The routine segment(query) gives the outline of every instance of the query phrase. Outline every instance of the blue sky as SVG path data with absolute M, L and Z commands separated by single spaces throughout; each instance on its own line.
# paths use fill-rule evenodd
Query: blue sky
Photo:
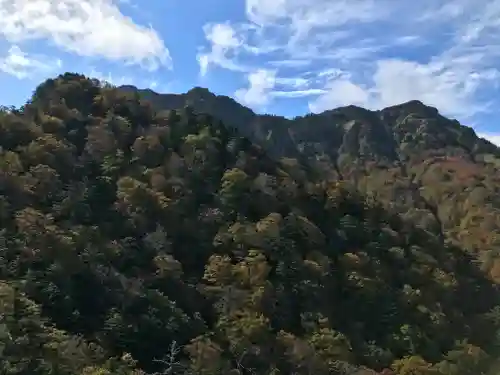
M 195 86 L 207 87 L 215 93 L 229 95 L 257 111 L 293 116 L 353 104 L 376 109 L 414 99 L 436 107 L 443 113 L 473 127 L 482 135 L 500 144 L 500 0 L 126 0 L 0 0 L 0 104 L 21 105 L 40 81 L 66 71 L 78 72 L 118 84 L 134 84 L 142 88 L 148 87 L 159 92 L 184 92 Z

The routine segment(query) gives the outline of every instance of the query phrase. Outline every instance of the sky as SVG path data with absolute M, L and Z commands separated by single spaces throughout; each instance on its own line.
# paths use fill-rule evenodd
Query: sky
M 161 92 L 182 93 L 195 86 L 207 87 L 214 93 L 230 96 L 260 113 L 272 113 L 290 117 L 352 104 L 372 109 L 377 109 L 415 99 L 437 108 L 443 114 L 474 128 L 480 135 L 500 145 L 500 0 L 0 0 L 0 104 L 18 106 L 26 101 L 39 83 L 66 71 L 77 72 L 116 84 L 131 84 Z

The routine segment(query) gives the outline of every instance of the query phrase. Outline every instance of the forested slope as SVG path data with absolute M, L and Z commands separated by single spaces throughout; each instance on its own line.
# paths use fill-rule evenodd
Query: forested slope
M 365 194 L 377 194 L 378 200 L 391 210 L 395 210 L 417 224 L 446 240 L 464 247 L 480 261 L 483 269 L 496 282 L 500 282 L 500 150 L 494 145 L 476 135 L 472 129 L 439 114 L 437 110 L 418 101 L 412 101 L 377 111 L 371 111 L 355 106 L 343 107 L 321 113 L 288 119 L 278 116 L 258 115 L 228 97 L 215 95 L 203 88 L 195 88 L 183 95 L 161 94 L 128 86 L 119 88 L 126 92 L 137 93 L 142 98 L 149 100 L 155 109 L 173 109 L 188 104 L 200 112 L 211 114 L 261 146 L 275 158 L 294 158 L 307 163 L 313 172 L 310 178 L 348 181 Z
M 0 370 L 6 374 L 194 374 L 207 375 L 316 374 L 484 374 L 496 363 L 500 312 L 497 286 L 482 272 L 470 252 L 414 218 L 389 209 L 375 195 L 356 191 L 351 180 L 321 179 L 321 173 L 306 160 L 272 159 L 263 149 L 219 121 L 189 107 L 159 112 L 135 93 L 128 93 L 72 73 L 43 83 L 24 107 L 0 112 Z

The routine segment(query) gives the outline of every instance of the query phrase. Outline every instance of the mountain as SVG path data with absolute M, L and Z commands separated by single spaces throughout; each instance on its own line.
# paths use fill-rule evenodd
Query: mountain
M 375 194 L 388 207 L 411 219 L 443 239 L 463 246 L 481 261 L 483 268 L 495 282 L 500 282 L 500 196 L 498 192 L 500 181 L 500 149 L 488 141 L 478 137 L 472 129 L 440 115 L 437 109 L 415 100 L 378 111 L 371 111 L 355 106 L 343 107 L 321 113 L 288 119 L 283 117 L 257 114 L 228 97 L 215 95 L 203 88 L 195 88 L 183 95 L 161 94 L 128 86 L 119 89 L 137 94 L 150 102 L 157 110 L 171 110 L 189 105 L 197 112 L 210 114 L 227 125 L 235 128 L 276 158 L 293 158 L 310 165 L 320 179 L 349 181 L 365 194 Z
M 369 194 L 357 188 L 365 182 L 348 178 L 332 180 L 326 172 L 318 171 L 313 154 L 298 150 L 296 160 L 273 134 L 265 138 L 287 157 L 279 159 L 214 116 L 185 107 L 170 111 L 157 110 L 135 92 L 114 88 L 77 74 L 68 73 L 42 83 L 24 107 L 0 110 L 0 368 L 4 374 L 31 375 L 233 374 L 238 375 L 298 374 L 470 375 L 485 374 L 497 368 L 500 325 L 500 292 L 497 285 L 480 270 L 471 252 L 434 223 L 387 206 L 385 189 Z M 299 124 L 290 137 L 307 132 L 306 125 L 326 119 L 338 119 L 339 125 L 321 126 L 332 135 L 344 134 L 338 149 L 325 150 L 325 158 L 337 155 L 337 168 L 348 177 L 355 174 L 342 156 L 354 158 L 368 179 L 379 169 L 385 172 L 420 163 L 407 149 L 391 155 L 390 146 L 361 141 L 361 137 L 396 135 L 395 124 L 405 129 L 413 125 L 388 119 L 411 106 L 428 111 L 420 102 L 385 110 L 386 119 L 376 113 L 350 107 L 294 120 L 274 119 L 284 126 Z M 399 179 L 386 181 L 388 186 L 398 185 L 398 199 L 415 194 L 402 172 L 393 174 Z M 375 167 L 354 152 L 357 145 L 390 165 Z M 476 157 L 473 134 L 470 152 L 455 158 Z M 450 132 L 464 130 L 456 123 L 446 122 Z M 411 181 L 426 181 L 426 173 L 413 176 Z M 437 124 L 427 120 L 421 127 L 434 129 Z M 253 117 L 271 125 L 273 117 Z M 417 151 L 420 140 L 406 140 Z M 489 192 L 491 180 L 484 179 L 483 189 Z M 424 144 L 429 130 L 419 130 Z M 239 108 L 236 102 L 224 99 L 223 103 Z
M 194 88 L 184 94 L 159 94 L 149 89 L 143 90 L 139 90 L 133 86 L 122 86 L 118 88 L 123 92 L 137 93 L 143 99 L 148 101 L 156 108 L 164 110 L 173 110 L 182 108 L 186 106 L 190 106 L 197 112 L 210 114 L 220 120 L 228 126 L 237 128 L 240 132 L 244 131 L 245 127 L 253 122 L 257 115 L 250 109 L 238 103 L 232 98 L 225 96 L 218 96 L 212 93 L 207 89 L 199 87 Z
M 148 89 L 140 90 L 133 86 L 120 86 L 121 91 L 138 94 L 140 98 L 149 101 L 157 110 L 171 110 L 191 106 L 196 112 L 210 114 L 228 126 L 236 128 L 240 133 L 267 147 L 268 152 L 274 153 L 277 147 L 282 154 L 286 150 L 290 153 L 308 146 L 318 148 L 332 156 L 347 153 L 352 157 L 366 160 L 396 162 L 422 153 L 444 148 L 456 148 L 451 152 L 467 153 L 494 154 L 497 158 L 500 154 L 496 146 L 485 140 L 477 137 L 472 129 L 461 125 L 455 120 L 450 120 L 440 115 L 436 109 L 415 100 L 378 111 L 371 111 L 355 106 L 349 106 L 327 111 L 317 115 L 310 114 L 292 119 L 271 115 L 259 115 L 229 97 L 216 95 L 204 88 L 197 87 L 184 94 L 160 94 Z M 270 138 L 280 138 L 279 144 L 269 142 Z M 356 144 L 351 141 L 359 138 L 360 142 Z

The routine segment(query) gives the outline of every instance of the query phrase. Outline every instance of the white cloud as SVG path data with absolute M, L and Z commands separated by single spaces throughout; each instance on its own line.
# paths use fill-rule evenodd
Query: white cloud
M 491 79 L 494 75 L 478 73 L 474 71 L 473 67 L 450 64 L 438 58 L 436 61 L 428 64 L 420 64 L 415 62 L 398 60 L 384 60 L 379 62 L 374 76 L 375 86 L 380 99 L 380 106 L 394 105 L 398 103 L 415 99 L 432 104 L 447 114 L 454 114 L 466 116 L 482 109 L 480 104 L 474 102 L 473 96 L 482 82 Z
M 310 111 L 315 113 L 334 108 L 335 107 L 349 105 L 366 105 L 370 99 L 370 93 L 364 88 L 352 82 L 347 78 L 340 78 L 329 83 L 328 90 L 309 104 Z
M 248 62 L 243 72 L 274 71 L 274 88 L 266 88 L 263 98 L 249 102 L 267 102 L 276 97 L 310 97 L 309 109 L 319 111 L 341 105 L 355 104 L 371 108 L 378 108 L 416 99 L 436 107 L 445 114 L 467 120 L 484 111 L 492 111 L 497 107 L 490 91 L 499 89 L 500 81 L 500 0 L 422 0 L 417 2 L 408 0 L 245 0 L 247 22 L 226 24 L 233 32 L 234 42 L 222 49 L 224 58 L 217 65 L 233 70 L 241 65 L 238 61 Z M 250 88 L 245 91 L 237 91 L 240 97 L 258 92 Z M 214 52 L 213 39 L 206 35 Z M 208 64 L 202 64 L 202 70 L 208 68 Z
M 262 25 L 267 25 L 285 20 L 289 22 L 299 31 L 305 31 L 318 26 L 331 25 L 339 25 L 354 21 L 362 21 L 378 17 L 381 13 L 380 5 L 389 4 L 385 1 L 365 0 L 253 0 L 246 0 L 246 6 L 247 16 L 252 21 Z
M 240 89 L 235 92 L 235 97 L 241 102 L 250 106 L 261 106 L 265 105 L 269 102 L 271 90 L 275 87 L 276 81 L 275 72 L 273 71 L 261 69 L 251 73 L 248 75 L 249 87 L 245 89 Z
M 94 78 L 100 80 L 98 81 L 106 82 L 114 86 L 119 86 L 129 84 L 133 84 L 134 80 L 133 78 L 129 76 L 112 74 L 111 72 L 104 73 L 93 68 L 88 71 L 88 72 L 84 73 L 86 76 Z
M 0 0 L 0 33 L 12 43 L 19 43 L 27 40 L 40 39 L 48 40 L 61 49 L 83 56 L 104 58 L 110 60 L 140 65 L 149 70 L 154 70 L 161 66 L 170 66 L 171 61 L 169 52 L 160 36 L 153 29 L 136 24 L 132 19 L 123 15 L 113 0 Z
M 13 45 L 8 51 L 6 56 L 0 58 L 0 71 L 16 77 L 19 79 L 31 78 L 40 75 L 46 75 L 62 66 L 61 60 L 49 58 L 49 57 L 37 55 L 30 55 L 21 50 L 19 46 Z
M 422 38 L 421 36 L 417 35 L 403 35 L 405 36 L 400 36 L 395 38 L 394 41 L 394 45 L 398 46 L 413 46 L 424 45 L 428 44 L 428 41 Z
M 210 42 L 211 46 L 209 53 L 201 53 L 198 55 L 198 59 L 200 66 L 200 71 L 201 75 L 205 75 L 210 65 L 216 65 L 230 70 L 243 71 L 245 70 L 237 64 L 231 59 L 231 53 L 241 47 L 243 43 L 237 36 L 235 31 L 230 24 L 226 23 L 227 24 L 211 24 L 205 25 L 204 30 L 206 39 Z
M 148 77 L 124 75 L 108 72 L 103 72 L 95 68 L 91 68 L 83 72 L 88 77 L 95 78 L 103 82 L 106 82 L 114 86 L 131 85 L 142 88 L 148 88 L 154 90 L 160 90 L 163 92 L 168 91 L 166 86 L 159 83 L 157 80 L 151 79 Z
M 204 29 L 206 38 L 210 46 L 210 52 L 199 54 L 198 58 L 202 76 L 211 64 L 223 67 L 230 70 L 251 71 L 252 67 L 243 67 L 227 55 L 232 53 L 234 58 L 244 51 L 254 55 L 262 55 L 280 52 L 286 53 L 288 57 L 281 60 L 272 62 L 275 66 L 303 66 L 312 61 L 310 57 L 333 58 L 324 54 L 322 49 L 338 39 L 346 38 L 350 33 L 339 30 L 334 34 L 330 33 L 312 33 L 313 29 L 337 27 L 344 26 L 349 23 L 370 21 L 380 17 L 381 11 L 377 8 L 381 1 L 385 2 L 389 0 L 282 0 L 246 0 L 246 15 L 253 24 L 243 23 L 232 26 L 228 23 L 214 24 L 207 24 Z M 351 49 L 345 49 L 336 53 L 343 53 L 346 58 L 359 51 L 355 48 Z
M 270 65 L 272 65 L 282 67 L 292 67 L 298 68 L 306 66 L 310 64 L 311 64 L 311 60 L 305 59 L 283 59 L 285 60 L 281 60 L 269 61 Z
M 327 91 L 323 89 L 305 89 L 303 90 L 293 90 L 283 91 L 275 90 L 270 93 L 272 97 L 297 98 L 302 97 L 316 96 L 327 93 Z
M 263 25 L 269 22 L 272 22 L 281 17 L 285 16 L 286 11 L 287 0 L 246 0 L 246 12 L 248 17 L 251 21 L 261 25 Z
M 281 44 L 281 49 L 294 59 L 309 58 L 312 54 L 316 57 L 323 56 L 324 48 L 332 45 L 336 40 L 345 38 L 352 33 L 341 28 L 351 25 L 358 25 L 382 18 L 387 9 L 394 8 L 394 3 L 389 0 L 276 0 L 246 0 L 246 6 L 247 16 L 249 20 L 256 23 L 263 29 L 271 29 L 286 34 L 286 42 Z
M 309 86 L 310 82 L 310 80 L 303 77 L 293 77 L 291 78 L 287 77 L 280 77 L 275 80 L 277 84 L 283 85 L 295 88 L 305 88 Z
M 485 106 L 475 102 L 472 97 L 483 81 L 487 81 L 498 77 L 495 73 L 482 72 L 485 74 L 474 73 L 466 69 L 444 64 L 442 60 L 427 64 L 421 64 L 411 61 L 393 59 L 391 60 L 381 60 L 377 62 L 370 86 L 362 87 L 350 80 L 334 78 L 330 84 L 329 91 L 310 103 L 310 109 L 315 112 L 328 109 L 338 105 L 355 104 L 374 109 L 390 106 L 412 100 L 418 100 L 437 107 L 444 113 L 458 115 L 466 118 L 479 111 L 485 110 Z

